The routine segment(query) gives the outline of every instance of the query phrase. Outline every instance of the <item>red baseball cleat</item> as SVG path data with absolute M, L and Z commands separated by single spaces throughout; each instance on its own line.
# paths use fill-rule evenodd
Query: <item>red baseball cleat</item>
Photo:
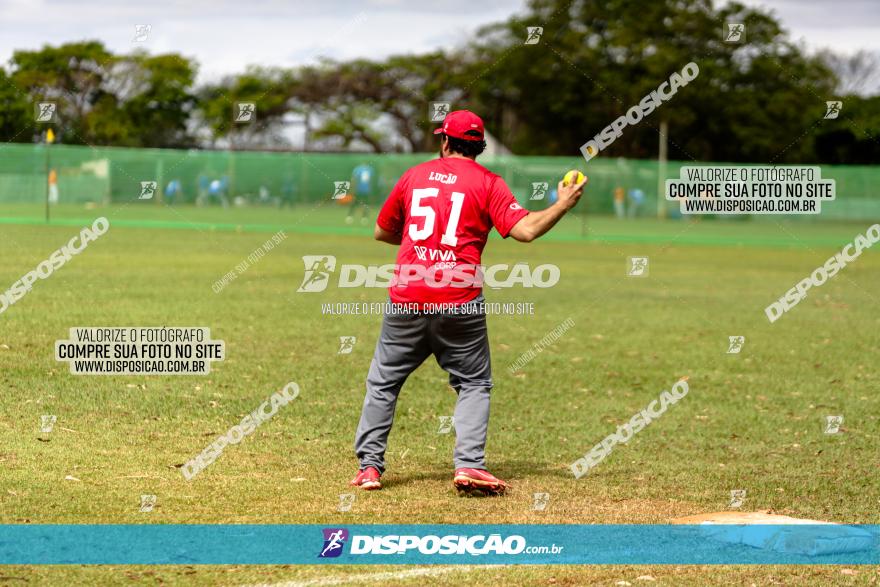
M 354 479 L 350 483 L 350 485 L 359 487 L 364 490 L 376 490 L 381 489 L 380 474 L 378 470 L 374 467 L 367 467 L 366 469 L 360 470 Z
M 485 470 L 469 468 L 460 468 L 455 470 L 454 483 L 455 488 L 461 493 L 474 496 L 503 495 L 510 486 L 505 482 L 497 478 Z

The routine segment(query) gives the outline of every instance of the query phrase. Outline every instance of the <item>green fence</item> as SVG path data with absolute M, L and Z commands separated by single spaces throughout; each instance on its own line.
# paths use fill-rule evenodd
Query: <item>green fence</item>
M 291 205 L 331 200 L 337 181 L 350 181 L 353 167 L 369 162 L 377 172 L 376 193 L 386 195 L 398 177 L 409 167 L 436 155 L 430 154 L 339 154 L 140 149 L 56 145 L 52 146 L 8 144 L 0 147 L 0 204 L 39 204 L 46 200 L 48 169 L 56 170 L 59 203 L 134 203 L 145 206 L 170 204 L 164 194 L 169 182 L 178 181 L 181 189 L 173 199 L 174 204 Z M 551 196 L 532 200 L 533 184 L 547 182 L 551 191 L 567 169 L 579 168 L 590 176 L 585 205 L 578 208 L 588 213 L 612 214 L 614 189 L 620 187 L 626 195 L 637 189 L 645 194 L 641 205 L 633 206 L 635 200 L 627 196 L 627 209 L 641 216 L 656 216 L 659 167 L 656 161 L 597 158 L 586 164 L 581 157 L 481 157 L 479 162 L 502 176 L 526 208 L 543 208 Z M 880 168 L 872 166 L 822 166 L 822 176 L 837 181 L 837 199 L 822 206 L 821 219 L 880 219 L 880 198 L 875 187 L 880 183 Z M 142 182 L 157 182 L 156 197 L 138 201 Z M 679 168 L 687 162 L 668 162 L 665 178 L 679 177 Z M 210 194 L 211 182 L 220 182 L 224 202 L 216 201 Z M 678 207 L 671 204 L 666 209 L 674 218 Z

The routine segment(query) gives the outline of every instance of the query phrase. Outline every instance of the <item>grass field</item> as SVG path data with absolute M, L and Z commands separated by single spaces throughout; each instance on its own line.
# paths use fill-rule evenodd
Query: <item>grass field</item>
M 54 210 L 53 225 L 42 225 L 40 207 L 0 208 L 0 292 L 7 288 L 99 215 L 110 218 L 111 230 L 0 315 L 0 523 L 664 523 L 675 517 L 727 509 L 732 488 L 747 490 L 744 508 L 840 522 L 878 523 L 880 458 L 880 376 L 880 256 L 870 249 L 775 323 L 769 324 L 763 309 L 871 224 L 816 224 L 805 222 L 680 222 L 589 220 L 567 219 L 549 238 L 530 245 L 493 239 L 487 247 L 484 263 L 557 263 L 562 273 L 556 288 L 486 291 L 488 300 L 535 302 L 535 315 L 490 317 L 495 386 L 488 449 L 489 468 L 515 487 L 504 499 L 459 499 L 451 485 L 453 435 L 437 434 L 438 416 L 451 415 L 456 397 L 431 359 L 409 379 L 398 405 L 383 492 L 359 493 L 350 513 L 336 508 L 357 466 L 351 446 L 380 319 L 376 316 L 323 316 L 321 303 L 385 300 L 384 289 L 329 289 L 322 294 L 298 294 L 305 254 L 332 254 L 342 263 L 393 263 L 394 249 L 370 240 L 371 228 L 342 224 L 343 210 L 76 208 Z M 431 574 L 373 578 L 387 584 L 614 584 L 619 581 L 676 585 L 735 584 L 875 584 L 880 577 L 877 567 L 530 567 L 431 569 Z M 206 326 L 226 344 L 227 360 L 214 364 L 209 376 L 75 376 L 54 359 L 54 343 L 75 326 L 160 326 Z M 407 570 L 400 567 L 0 567 L 0 584 L 237 584 L 354 577 Z M 177 468 L 290 380 L 302 387 L 299 398 L 188 483 Z M 690 395 L 578 481 L 568 466 L 681 377 L 689 377 Z M 288 238 L 218 294 L 211 286 L 281 228 Z M 576 325 L 514 375 L 505 367 L 567 318 Z M 633 278 L 625 275 L 627 256 L 649 256 L 649 277 Z M 823 434 L 825 415 L 844 415 L 841 434 Z M 352 354 L 338 355 L 340 335 L 358 337 Z M 726 354 L 730 335 L 746 336 L 741 354 Z M 534 492 L 551 494 L 546 511 L 532 511 Z M 141 494 L 158 496 L 153 512 L 139 512 Z M 52 433 L 40 433 L 40 415 L 58 416 Z

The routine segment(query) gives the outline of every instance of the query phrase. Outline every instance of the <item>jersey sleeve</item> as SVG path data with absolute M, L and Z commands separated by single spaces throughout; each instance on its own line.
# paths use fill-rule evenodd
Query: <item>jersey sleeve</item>
M 407 181 L 408 173 L 402 176 L 395 185 L 381 209 L 377 219 L 377 223 L 382 229 L 395 234 L 401 234 L 403 230 L 403 225 L 405 220 L 404 213 L 404 197 Z
M 506 238 L 516 223 L 529 214 L 529 212 L 521 207 L 512 193 L 502 178 L 496 176 L 490 188 L 489 195 L 489 212 L 492 223 L 502 237 Z

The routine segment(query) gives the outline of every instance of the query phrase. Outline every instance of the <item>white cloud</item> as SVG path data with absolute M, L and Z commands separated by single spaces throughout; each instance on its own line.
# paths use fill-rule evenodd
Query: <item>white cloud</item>
M 516 12 L 523 12 L 526 0 L 336 0 L 329 2 L 266 0 L 207 0 L 132 2 L 111 2 L 107 0 L 0 0 L 4 28 L 0 41 L 0 60 L 6 62 L 14 49 L 36 49 L 44 45 L 91 39 L 101 40 L 114 52 L 130 51 L 136 24 L 152 24 L 151 37 L 141 46 L 152 53 L 177 52 L 196 59 L 200 66 L 200 81 L 243 70 L 248 64 L 292 66 L 315 61 L 320 55 L 340 59 L 359 57 L 379 58 L 396 53 L 422 52 L 458 46 L 482 25 L 503 20 Z M 861 48 L 880 50 L 880 0 L 742 0 L 745 4 L 773 9 L 793 36 L 814 49 L 827 47 L 850 53 Z
M 205 80 L 241 70 L 248 64 L 290 66 L 316 61 L 321 56 L 343 59 L 358 57 L 380 58 L 395 53 L 423 52 L 462 44 L 479 26 L 502 20 L 523 8 L 524 0 L 492 0 L 479 3 L 463 0 L 424 2 L 385 0 L 318 2 L 263 0 L 243 2 L 228 0 L 211 1 L 197 0 L 182 3 L 160 0 L 147 3 L 115 3 L 99 0 L 0 0 L 0 11 L 3 15 L 4 33 L 0 39 L 0 60 L 7 61 L 15 49 L 36 49 L 44 45 L 91 39 L 103 41 L 113 52 L 126 52 L 139 45 L 151 53 L 174 52 L 195 58 L 200 65 L 200 79 Z M 136 24 L 152 25 L 151 35 L 145 43 L 132 45 Z
M 813 49 L 828 47 L 841 52 L 851 53 L 863 49 L 880 51 L 880 35 L 877 30 L 880 25 L 880 3 L 876 0 L 740 0 L 747 6 L 768 9 L 778 17 L 794 39 L 803 41 L 807 46 Z

